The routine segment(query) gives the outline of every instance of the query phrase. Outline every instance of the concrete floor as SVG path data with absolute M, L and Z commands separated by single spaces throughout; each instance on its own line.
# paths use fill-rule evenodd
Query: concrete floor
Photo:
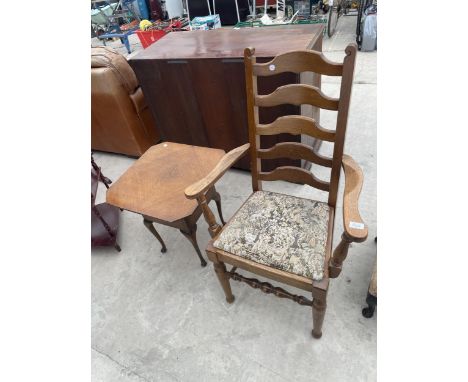
M 311 309 L 287 300 L 265 295 L 243 283 L 232 282 L 236 301 L 231 305 L 227 304 L 211 265 L 201 268 L 192 246 L 177 230 L 162 226 L 156 226 L 169 248 L 166 254 L 161 253 L 159 244 L 143 225 L 141 217 L 128 212 L 122 212 L 118 241 L 122 248 L 121 254 L 110 248 L 92 249 L 92 381 L 99 381 L 305 381 L 374 381 L 376 377 L 376 316 L 367 320 L 361 314 L 376 253 L 375 237 L 377 228 L 376 197 L 376 52 L 359 52 L 349 120 L 345 152 L 353 156 L 363 169 L 365 180 L 360 204 L 362 216 L 369 226 L 369 239 L 365 243 L 352 245 L 341 276 L 331 281 L 322 339 L 314 340 L 310 334 L 312 326 Z M 219 182 L 217 187 L 223 198 L 224 216 L 229 219 L 251 192 L 250 174 L 231 169 Z M 337 33 L 330 39 L 324 38 L 324 51 L 329 59 L 342 60 L 344 47 L 354 40 L 356 17 L 340 18 Z M 119 155 L 97 153 L 94 157 L 106 175 L 115 181 L 135 160 Z M 265 183 L 266 189 L 324 200 L 323 194 L 308 187 L 277 182 Z M 338 95 L 339 89 L 336 79 L 324 77 L 323 84 L 324 93 Z M 204 248 L 209 239 L 206 223 L 200 218 L 198 232 L 199 246 Z M 340 200 L 337 212 L 334 247 L 342 231 L 342 204 Z M 322 122 L 330 128 L 331 113 L 322 113 Z M 324 145 L 320 153 L 330 153 L 330 146 Z M 296 294 L 303 292 L 284 286 Z M 106 198 L 103 191 L 99 197 L 102 201 Z M 327 174 L 318 172 L 320 178 Z

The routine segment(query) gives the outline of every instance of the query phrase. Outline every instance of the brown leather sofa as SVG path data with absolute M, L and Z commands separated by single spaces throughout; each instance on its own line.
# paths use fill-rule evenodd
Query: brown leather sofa
M 145 101 L 143 93 L 134 72 L 124 57 L 111 48 L 107 47 L 92 48 L 91 59 L 91 109 L 92 149 L 97 150 L 124 154 L 139 157 L 151 146 L 159 142 L 160 138 L 152 114 Z

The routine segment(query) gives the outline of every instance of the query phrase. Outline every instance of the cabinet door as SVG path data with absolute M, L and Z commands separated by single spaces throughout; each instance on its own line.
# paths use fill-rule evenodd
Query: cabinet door
M 152 111 L 163 140 L 200 146 L 209 146 L 199 105 L 194 86 L 193 74 L 187 60 L 143 60 L 134 62 L 134 68 L 143 90 L 146 100 Z
M 248 133 L 246 112 L 246 101 L 244 71 L 242 59 L 204 59 L 202 60 L 190 60 L 191 69 L 194 92 L 198 101 L 199 109 L 203 122 L 208 143 L 210 147 L 221 148 L 228 151 L 248 142 Z
M 197 99 L 206 137 L 209 147 L 220 148 L 227 152 L 248 142 L 248 131 L 244 69 L 243 59 L 218 58 L 214 59 L 190 60 L 190 69 L 192 76 L 194 93 Z M 247 155 L 236 163 L 235 167 L 248 170 L 250 167 L 249 158 Z

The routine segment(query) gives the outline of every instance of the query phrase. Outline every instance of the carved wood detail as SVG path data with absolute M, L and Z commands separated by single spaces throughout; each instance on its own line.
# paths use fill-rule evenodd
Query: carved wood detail
M 268 149 L 257 149 L 257 156 L 262 159 L 288 158 L 295 159 L 304 159 L 308 161 L 322 166 L 332 168 L 332 158 L 325 157 L 315 152 L 312 147 L 301 143 L 295 142 L 281 142 Z
M 281 166 L 270 172 L 261 172 L 258 174 L 258 178 L 266 181 L 285 180 L 291 182 L 306 184 L 321 190 L 325 191 L 329 191 L 330 183 L 324 181 L 317 178 L 310 172 L 301 168 L 292 166 Z
M 338 110 L 339 104 L 339 99 L 333 98 L 326 95 L 318 88 L 311 85 L 303 84 L 287 84 L 279 87 L 269 94 L 265 95 L 256 95 L 254 99 L 256 106 L 267 107 L 277 106 L 283 104 L 290 104 L 298 106 L 306 104 L 329 110 Z
M 349 245 L 354 241 L 345 234 L 347 233 L 343 233 L 340 242 L 334 251 L 331 259 L 329 265 L 329 277 L 334 278 L 338 277 L 341 272 L 343 263 L 347 256 Z
M 273 135 L 283 133 L 287 133 L 295 135 L 301 134 L 305 134 L 318 139 L 327 141 L 334 142 L 335 138 L 335 132 L 324 128 L 316 121 L 312 118 L 302 115 L 290 115 L 279 117 L 269 124 L 256 124 L 256 134 L 261 135 Z
M 267 282 L 261 282 L 257 279 L 253 278 L 249 278 L 239 274 L 232 270 L 226 274 L 232 279 L 238 281 L 244 282 L 255 289 L 259 289 L 263 292 L 267 294 L 273 294 L 278 297 L 291 299 L 301 305 L 312 306 L 312 301 L 303 296 L 293 294 L 279 287 L 275 287 L 271 284 Z
M 197 197 L 197 200 L 202 209 L 204 217 L 209 227 L 209 231 L 210 235 L 212 238 L 218 234 L 221 229 L 221 226 L 217 223 L 216 219 L 213 214 L 207 203 L 207 202 L 206 198 L 204 194 L 202 194 Z
M 343 64 L 335 63 L 329 60 L 320 52 L 308 50 L 306 51 L 293 51 L 284 53 L 277 56 L 267 63 L 262 63 L 253 65 L 253 74 L 257 76 L 270 76 L 285 72 L 299 73 L 309 71 L 329 76 L 342 76 Z

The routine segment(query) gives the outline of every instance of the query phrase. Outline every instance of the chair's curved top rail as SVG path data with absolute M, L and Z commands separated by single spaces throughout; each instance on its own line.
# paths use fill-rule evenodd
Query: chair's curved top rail
M 267 63 L 257 63 L 253 65 L 253 74 L 256 76 L 270 76 L 286 72 L 299 73 L 308 71 L 329 76 L 342 76 L 343 68 L 343 64 L 330 61 L 320 52 L 308 50 L 303 50 L 299 51 L 293 51 L 284 53 L 277 56 Z

